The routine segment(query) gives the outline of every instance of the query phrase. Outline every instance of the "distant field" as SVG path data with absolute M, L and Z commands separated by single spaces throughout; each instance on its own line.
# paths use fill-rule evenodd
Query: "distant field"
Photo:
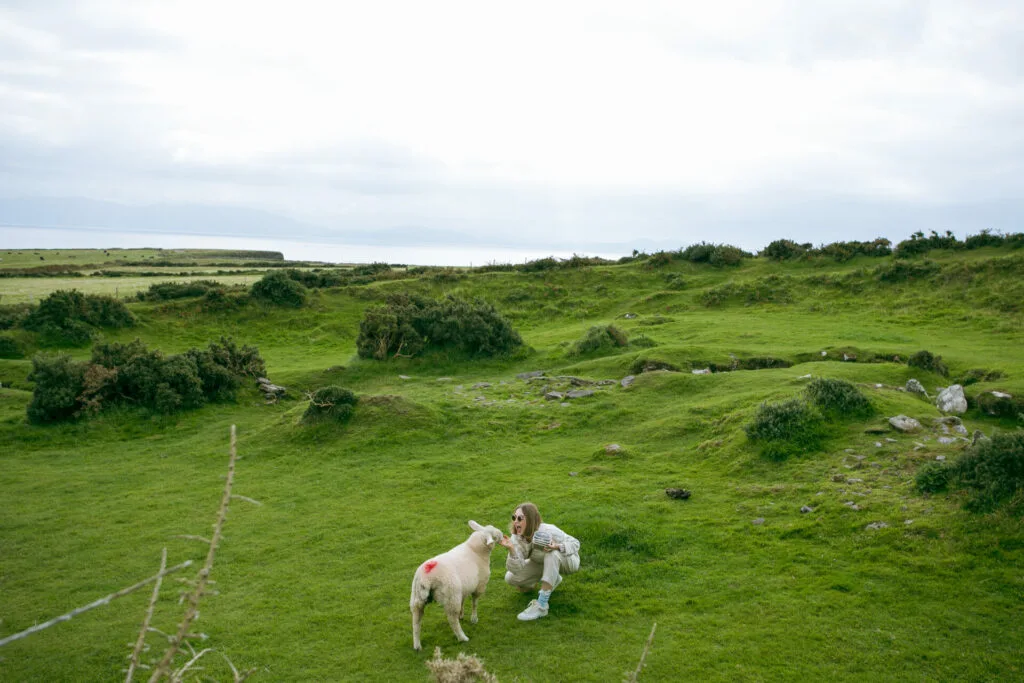
M 25 278 L 0 278 L 0 304 L 12 304 L 38 301 L 56 290 L 76 289 L 84 293 L 109 295 L 121 299 L 131 298 L 139 291 L 148 289 L 151 285 L 161 282 L 185 282 L 197 280 L 213 280 L 229 285 L 243 284 L 248 286 L 261 278 L 262 272 L 244 275 L 200 275 L 185 277 L 178 275 L 169 275 L 165 277 L 131 277 Z
M 115 265 L 119 262 L 127 262 L 149 260 L 172 260 L 176 262 L 193 261 L 198 265 L 205 263 L 237 260 L 241 263 L 248 260 L 284 260 L 281 252 L 257 251 L 181 249 L 160 249 L 154 248 L 132 249 L 113 249 L 38 249 L 0 250 L 0 268 L 23 268 L 44 265 L 70 265 L 103 264 Z

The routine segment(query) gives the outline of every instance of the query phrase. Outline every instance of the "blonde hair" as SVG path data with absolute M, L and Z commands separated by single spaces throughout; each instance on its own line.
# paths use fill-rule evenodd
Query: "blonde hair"
M 540 513 L 536 505 L 530 502 L 524 502 L 514 508 L 521 511 L 525 519 L 525 523 L 522 538 L 528 542 L 532 542 L 533 534 L 539 527 L 542 521 Z M 514 523 L 510 523 L 510 533 L 515 534 Z

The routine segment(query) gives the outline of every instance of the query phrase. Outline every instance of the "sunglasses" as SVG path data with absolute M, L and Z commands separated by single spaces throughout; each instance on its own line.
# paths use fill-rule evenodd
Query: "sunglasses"
M 525 520 L 525 516 L 512 514 L 511 519 L 513 520 L 511 521 L 516 521 L 520 522 Z

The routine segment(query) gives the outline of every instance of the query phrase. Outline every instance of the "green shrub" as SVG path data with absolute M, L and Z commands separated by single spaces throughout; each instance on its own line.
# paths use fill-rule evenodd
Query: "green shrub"
M 573 357 L 611 351 L 628 345 L 628 336 L 622 331 L 613 325 L 591 327 L 583 337 L 574 343 L 568 354 Z
M 216 281 L 206 280 L 185 282 L 165 282 L 153 284 L 145 291 L 141 291 L 136 294 L 136 298 L 140 301 L 160 301 L 203 296 L 211 292 L 224 292 L 224 286 Z
M 948 376 L 948 368 L 942 361 L 942 356 L 935 356 L 930 352 L 926 350 L 922 350 L 913 354 L 907 361 L 908 366 L 935 373 L 944 376 Z
M 976 400 L 977 406 L 983 413 L 991 416 L 1003 418 L 1016 418 L 1024 421 L 1024 399 L 1006 394 L 998 396 L 991 392 L 985 392 L 978 395 Z
M 710 264 L 717 267 L 728 266 L 738 266 L 747 254 L 739 248 L 729 245 L 719 245 L 713 250 L 709 260 Z
M 21 343 L 10 335 L 4 334 L 0 336 L 0 358 L 7 359 L 23 358 L 24 354 L 24 349 Z
M 805 402 L 798 399 L 791 399 L 780 403 L 762 403 L 755 414 L 753 421 L 744 427 L 748 439 L 759 444 L 763 455 L 772 460 L 781 461 L 792 455 L 817 450 L 823 445 L 826 433 L 820 414 Z
M 952 467 L 952 481 L 971 492 L 966 507 L 979 511 L 992 510 L 1011 500 L 1020 500 L 1020 494 L 1024 493 L 1024 431 L 995 434 L 990 440 L 983 440 L 968 449 L 965 453 Z
M 305 302 L 307 290 L 304 286 L 292 278 L 286 272 L 276 271 L 268 274 L 251 286 L 251 295 L 255 298 L 271 304 L 295 308 L 301 307 Z
M 385 305 L 366 309 L 357 340 L 357 350 L 361 357 L 381 360 L 396 356 L 413 356 L 427 349 L 452 350 L 474 356 L 491 356 L 510 353 L 522 345 L 521 338 L 508 321 L 492 305 L 481 299 L 468 300 L 450 295 L 441 300 L 432 300 L 413 295 L 402 294 L 389 296 Z
M 9 330 L 22 327 L 25 320 L 34 309 L 34 305 L 27 304 L 13 304 L 0 306 L 0 330 Z
M 313 423 L 326 421 L 343 422 L 348 420 L 353 413 L 358 400 L 357 396 L 351 391 L 336 385 L 331 385 L 317 390 L 310 395 L 310 403 L 303 415 L 302 422 Z
M 26 329 L 39 331 L 48 326 L 60 328 L 75 322 L 95 327 L 123 328 L 134 325 L 135 317 L 120 300 L 107 296 L 84 294 L 77 290 L 57 290 L 41 301 L 38 307 L 28 315 L 23 324 Z
M 65 354 L 60 354 L 53 356 L 38 354 L 32 358 L 33 368 L 27 379 L 35 384 L 32 398 L 27 408 L 27 416 L 30 422 L 40 424 L 69 419 L 77 414 L 81 406 L 79 399 L 83 389 L 86 364 L 72 361 L 71 357 Z
M 947 489 L 949 482 L 951 473 L 950 468 L 942 463 L 932 461 L 927 463 L 919 469 L 915 477 L 915 483 L 918 491 L 922 493 L 936 493 Z
M 807 250 L 804 246 L 787 239 L 782 239 L 771 242 L 760 254 L 772 260 L 780 261 L 794 259 L 806 254 Z
M 844 380 L 821 378 L 811 380 L 805 390 L 808 400 L 823 413 L 833 417 L 863 417 L 871 415 L 873 411 L 872 405 L 860 390 L 852 384 Z

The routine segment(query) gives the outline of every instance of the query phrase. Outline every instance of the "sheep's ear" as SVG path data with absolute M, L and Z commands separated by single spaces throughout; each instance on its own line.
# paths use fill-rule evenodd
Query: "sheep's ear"
M 491 536 L 487 536 L 485 543 L 486 543 L 487 547 L 491 548 L 493 547 L 495 543 L 495 539 Z
M 483 527 L 473 520 L 469 520 L 468 523 L 469 527 L 474 531 L 482 531 Z

